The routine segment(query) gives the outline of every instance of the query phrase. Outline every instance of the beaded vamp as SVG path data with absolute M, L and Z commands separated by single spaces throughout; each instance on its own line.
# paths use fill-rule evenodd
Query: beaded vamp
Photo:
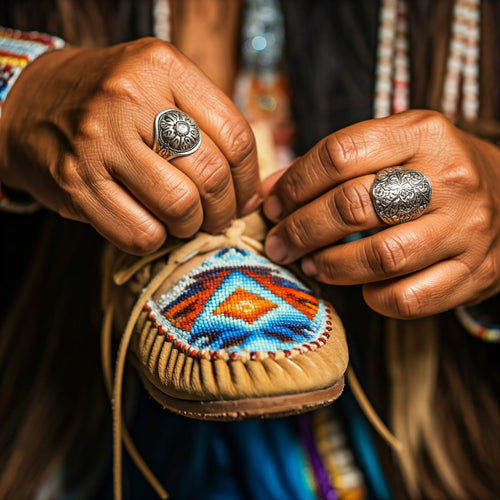
M 163 335 L 178 348 L 192 356 L 199 356 L 210 359 L 222 358 L 233 359 L 287 356 L 313 350 L 325 343 L 331 329 L 330 310 L 327 304 L 291 273 L 260 256 L 239 248 L 224 248 L 206 259 L 202 264 L 188 273 L 156 302 L 150 298 L 145 308 L 149 311 L 148 318 L 158 330 L 158 335 Z

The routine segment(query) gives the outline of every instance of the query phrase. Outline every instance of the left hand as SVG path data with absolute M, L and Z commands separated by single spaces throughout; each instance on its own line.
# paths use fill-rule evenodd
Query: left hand
M 264 211 L 267 217 L 278 222 L 266 238 L 266 251 L 273 260 L 285 264 L 302 258 L 302 270 L 322 282 L 339 285 L 362 284 L 365 301 L 372 309 L 386 316 L 407 319 L 440 313 L 458 305 L 478 303 L 500 291 L 500 148 L 458 129 L 439 113 L 430 111 L 410 111 L 385 118 L 358 123 L 328 136 L 290 166 L 277 181 L 268 181 Z M 433 194 L 430 204 L 421 217 L 416 220 L 387 228 L 363 239 L 335 244 L 343 238 L 357 232 L 385 227 L 373 208 L 370 192 L 377 171 L 392 166 L 402 166 L 422 172 L 432 182 Z

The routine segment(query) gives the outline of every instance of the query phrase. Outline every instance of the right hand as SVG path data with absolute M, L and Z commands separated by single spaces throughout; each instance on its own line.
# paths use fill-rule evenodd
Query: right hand
M 37 200 L 65 217 L 89 223 L 107 239 L 125 251 L 136 254 L 150 253 L 162 245 L 168 233 L 181 238 L 192 236 L 199 229 L 214 232 L 225 228 L 234 217 L 251 211 L 258 203 L 257 189 L 259 184 L 255 143 L 250 127 L 227 96 L 220 90 L 191 62 L 170 44 L 154 39 L 142 39 L 137 41 L 99 49 L 74 48 L 46 53 L 27 67 L 11 90 L 4 105 L 0 122 L 0 179 L 6 186 L 28 192 Z M 189 114 L 202 130 L 202 144 L 195 153 L 168 162 L 152 151 L 155 115 L 166 108 L 178 108 Z

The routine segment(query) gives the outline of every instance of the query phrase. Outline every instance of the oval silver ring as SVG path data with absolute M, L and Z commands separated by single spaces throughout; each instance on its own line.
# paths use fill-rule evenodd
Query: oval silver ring
M 165 109 L 156 115 L 154 129 L 154 143 L 153 150 L 165 159 L 171 159 L 175 157 L 188 155 L 195 152 L 201 144 L 201 133 L 199 128 L 195 121 L 188 115 L 182 111 L 177 109 Z
M 406 169 L 399 167 L 393 167 L 384 169 L 378 172 L 371 189 L 371 197 L 376 213 L 383 222 L 389 225 L 395 225 L 411 221 L 420 217 L 431 201 L 432 193 L 432 186 L 428 178 L 423 174 L 416 170 Z

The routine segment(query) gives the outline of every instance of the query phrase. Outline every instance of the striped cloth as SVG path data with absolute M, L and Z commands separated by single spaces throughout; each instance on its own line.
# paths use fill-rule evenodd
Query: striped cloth
M 24 32 L 4 27 L 0 27 L 0 117 L 1 115 L 2 107 L 10 90 L 25 67 L 36 58 L 50 50 L 59 49 L 65 47 L 65 42 L 59 38 L 36 32 Z M 24 213 L 32 212 L 38 208 L 38 204 L 30 200 L 21 202 L 10 200 L 2 191 L 0 183 L 0 209 L 11 212 Z

